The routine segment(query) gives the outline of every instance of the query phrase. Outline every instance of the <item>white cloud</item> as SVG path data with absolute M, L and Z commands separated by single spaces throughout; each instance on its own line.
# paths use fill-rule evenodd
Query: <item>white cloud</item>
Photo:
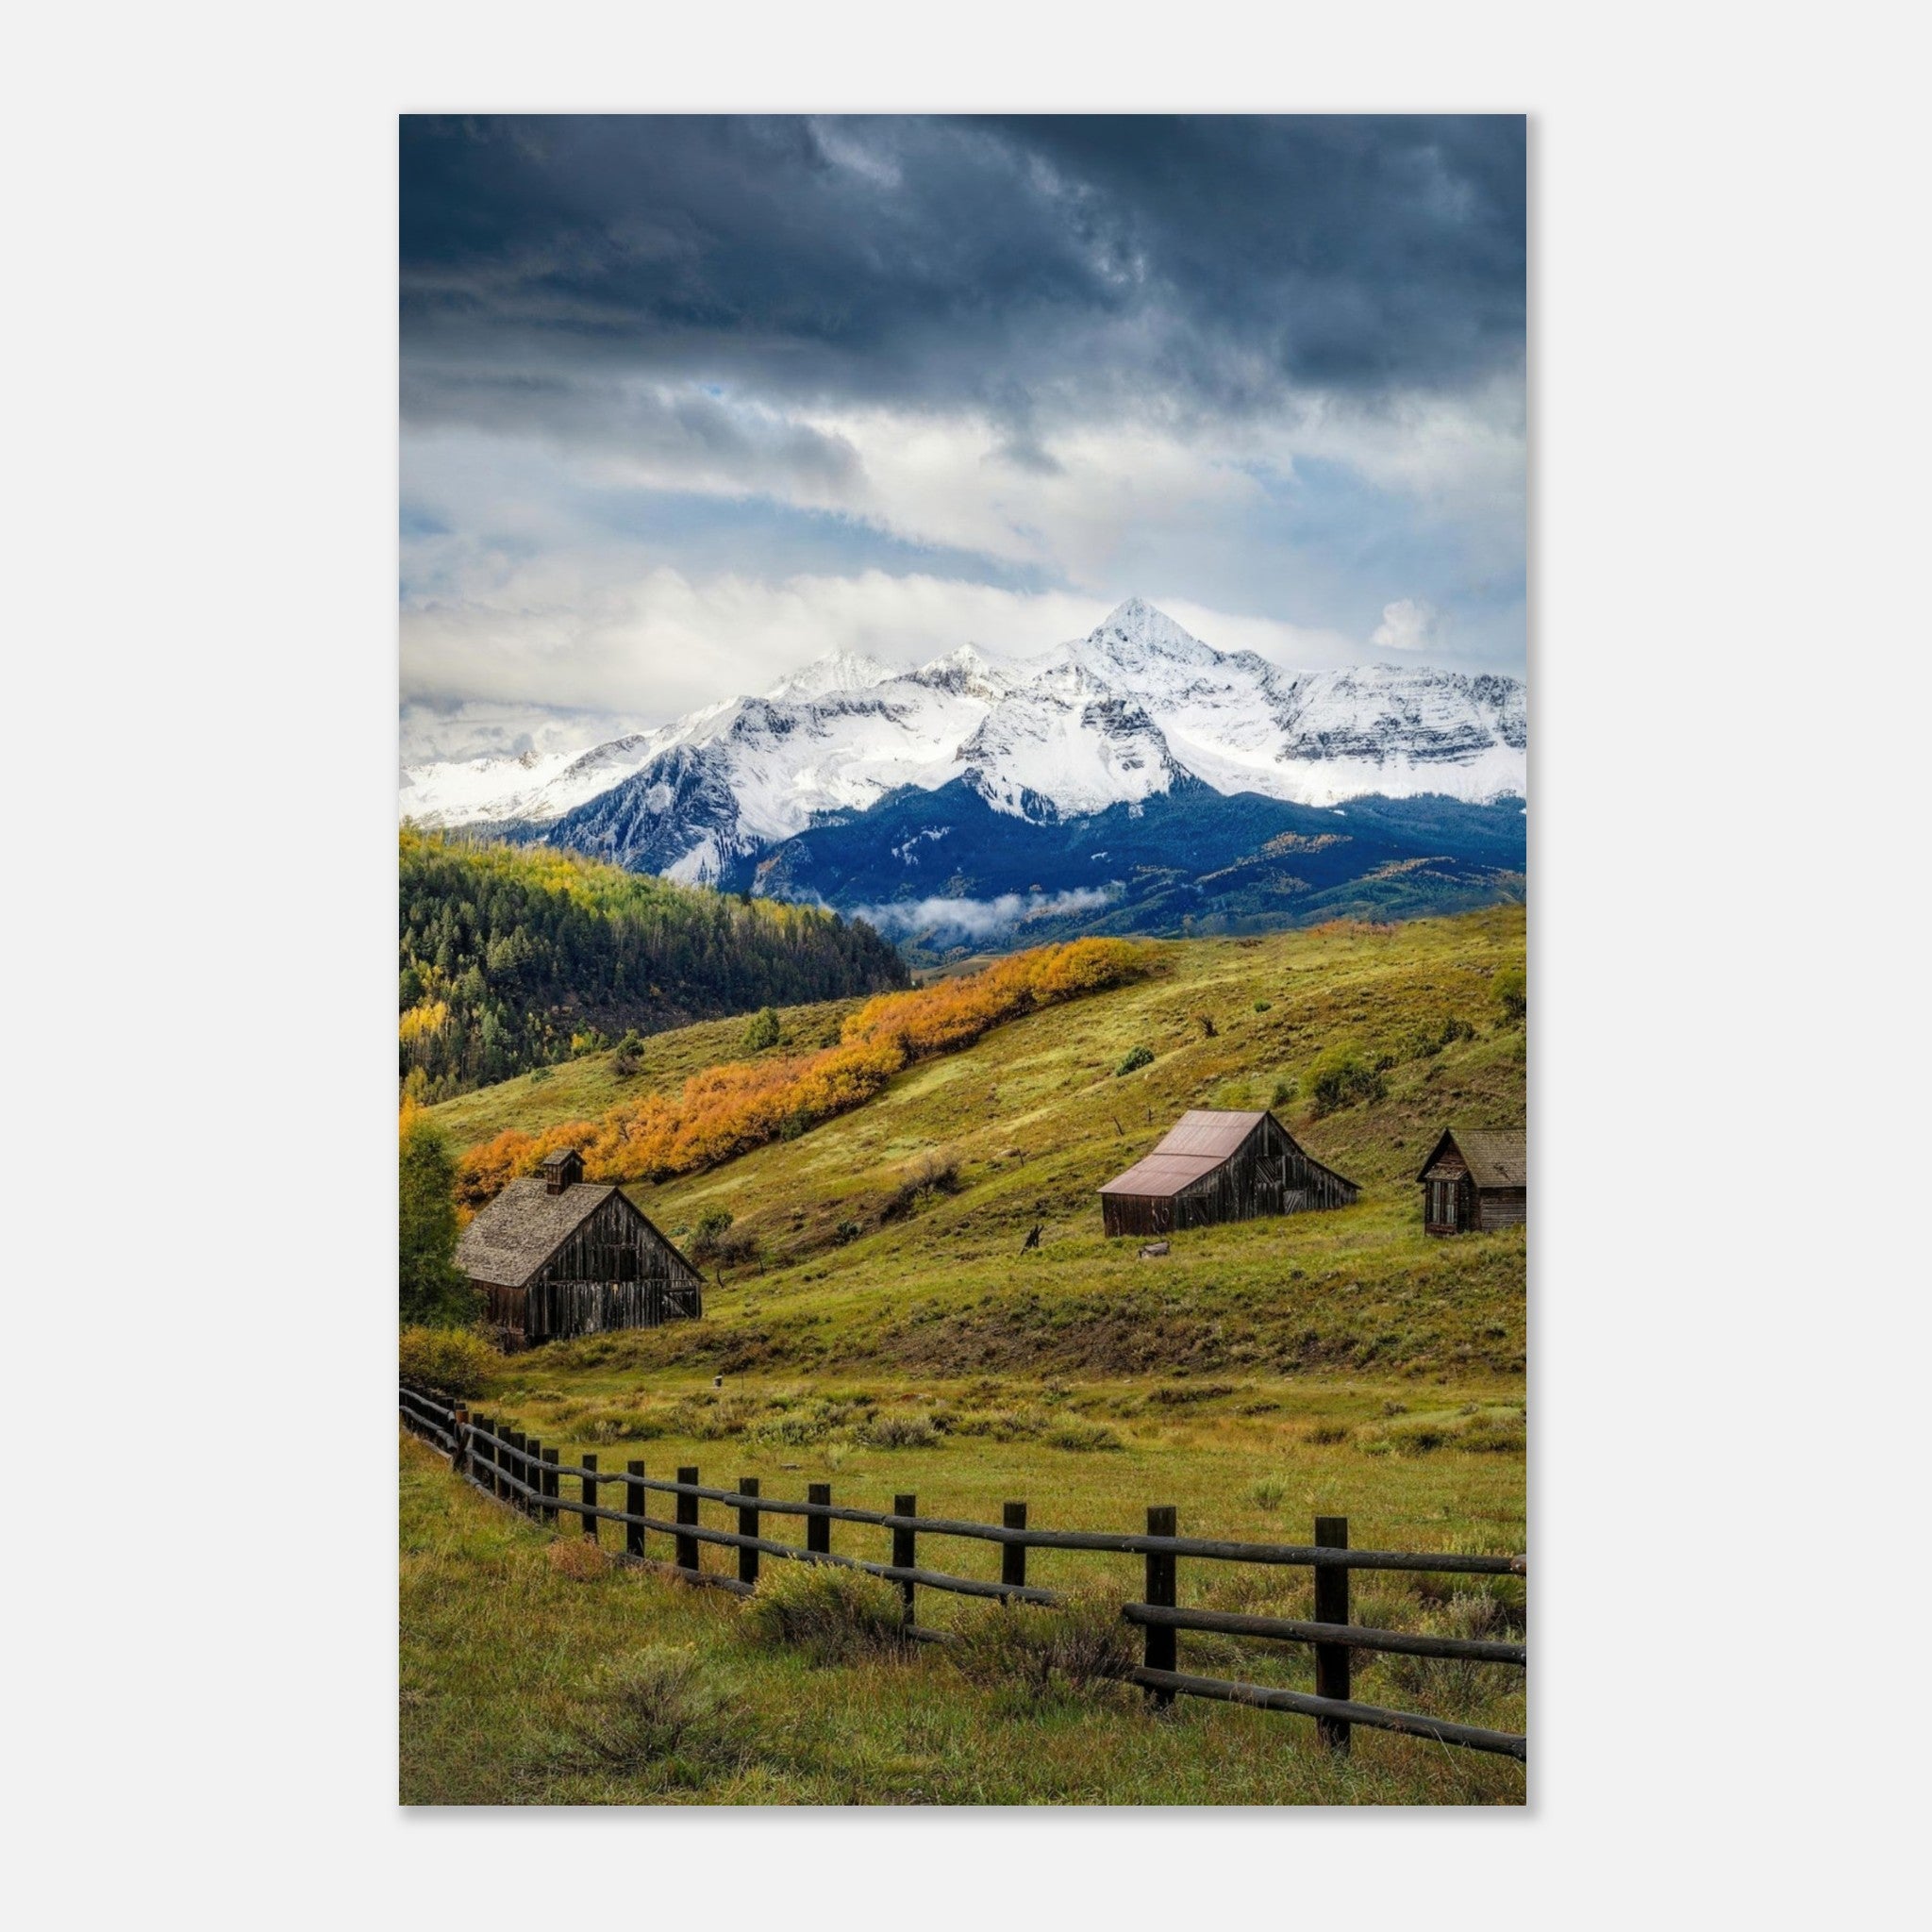
M 549 708 L 526 702 L 469 702 L 437 705 L 415 702 L 404 704 L 399 716 L 399 760 L 404 766 L 467 760 L 486 756 L 544 755 L 582 749 L 657 721 L 601 711 Z
M 1286 479 L 1306 458 L 1342 467 L 1376 488 L 1458 522 L 1482 568 L 1521 554 L 1524 439 L 1520 383 L 1498 382 L 1473 398 L 1392 397 L 1373 408 L 1315 393 L 1285 394 L 1268 417 L 1182 422 L 1154 405 L 1076 426 L 1041 426 L 1017 446 L 1011 426 L 984 414 L 882 408 L 781 411 L 753 399 L 692 386 L 614 389 L 606 408 L 593 396 L 558 422 L 534 410 L 489 435 L 456 425 L 409 427 L 402 449 L 406 494 L 453 528 L 520 537 L 540 548 L 571 547 L 591 537 L 570 506 L 584 491 L 678 494 L 738 504 L 762 498 L 795 510 L 833 514 L 910 544 L 944 547 L 1023 568 L 1043 569 L 1097 596 L 1117 595 L 1153 546 L 1213 557 L 1268 503 L 1264 475 Z
M 834 648 L 861 652 L 908 668 L 972 640 L 995 652 L 1030 651 L 1090 628 L 1104 612 L 1092 600 L 1058 592 L 1027 594 L 974 583 L 872 571 L 850 576 L 800 575 L 772 583 L 728 574 L 696 580 L 666 566 L 640 573 L 622 553 L 605 552 L 509 560 L 495 553 L 478 554 L 455 570 L 451 593 L 402 613 L 404 699 L 442 703 L 459 698 L 642 716 L 660 722 L 727 696 L 761 691 Z
M 939 543 L 1016 564 L 1049 566 L 1081 586 L 1107 596 L 1130 571 L 1144 532 L 1158 525 L 1167 541 L 1194 531 L 1208 536 L 1260 502 L 1262 485 L 1222 448 L 1201 449 L 1152 426 L 1125 423 L 1041 437 L 1033 461 L 1013 461 L 1011 432 L 989 419 L 968 416 L 910 416 L 888 410 L 813 417 L 808 426 L 827 442 L 855 452 L 846 511 L 907 541 Z
M 1472 557 L 1521 541 L 1506 479 L 1521 473 L 1520 416 L 1505 385 L 1483 403 L 1345 408 L 1305 397 L 1267 421 L 1177 423 L 1154 409 L 1073 429 L 1040 428 L 1024 461 L 1014 460 L 1010 430 L 988 416 L 882 408 L 784 414 L 728 396 L 656 396 L 583 436 L 557 436 L 522 422 L 496 435 L 463 426 L 409 429 L 403 441 L 404 495 L 415 523 L 405 534 L 400 695 L 445 722 L 410 734 L 436 748 L 513 749 L 524 734 L 586 742 L 639 722 L 660 723 L 729 695 L 758 691 L 833 648 L 909 665 L 972 641 L 992 652 L 1027 656 L 1089 630 L 1120 598 L 1138 592 L 1220 650 L 1250 649 L 1290 671 L 1359 660 L 1361 632 L 1336 627 L 1346 599 L 1318 565 L 1306 587 L 1322 621 L 1295 623 L 1246 614 L 1176 592 L 1226 581 L 1231 604 L 1293 608 L 1298 560 L 1277 552 L 1278 585 L 1253 551 L 1304 457 L 1348 467 L 1425 505 L 1488 504 L 1484 534 L 1465 533 Z M 1412 596 L 1387 606 L 1373 649 L 1414 653 L 1441 643 L 1440 618 Z M 814 513 L 810 525 L 773 525 L 749 513 L 742 543 L 730 541 L 732 509 L 691 511 L 692 498 Z M 865 567 L 882 545 L 863 529 L 942 557 L 937 567 L 904 573 Z M 1065 585 L 1036 592 L 974 580 L 980 558 Z M 463 702 L 530 717 L 476 715 L 474 735 L 446 728 Z
M 1379 488 L 1404 493 L 1507 533 L 1520 555 L 1524 494 L 1524 387 L 1521 370 L 1510 370 L 1474 391 L 1446 394 L 1393 392 L 1371 402 L 1310 394 L 1297 398 L 1274 434 L 1293 454 L 1337 462 Z
M 970 581 L 871 571 L 848 576 L 799 575 L 773 583 L 729 575 L 696 580 L 666 566 L 640 573 L 620 551 L 522 558 L 457 545 L 441 564 L 442 594 L 406 608 L 402 617 L 403 698 L 411 717 L 448 716 L 497 724 L 519 706 L 564 717 L 568 742 L 589 742 L 601 734 L 594 720 L 661 723 L 725 697 L 758 692 L 832 649 L 857 651 L 907 669 L 971 641 L 991 655 L 1027 657 L 1091 630 L 1116 600 L 1064 591 L 1021 592 Z M 1290 670 L 1350 661 L 1358 652 L 1344 637 L 1162 598 L 1160 586 L 1124 583 L 1119 594 L 1137 591 L 1219 650 L 1252 649 Z M 477 748 L 510 748 L 507 740 L 483 735 Z
M 1426 602 L 1411 599 L 1401 599 L 1385 606 L 1382 621 L 1371 638 L 1371 644 L 1378 650 L 1424 651 L 1433 648 L 1441 640 L 1443 625 L 1441 613 Z
M 1105 889 L 1080 888 L 1054 893 L 1005 894 L 990 899 L 930 897 L 913 902 L 893 902 L 854 908 L 854 916 L 862 918 L 889 935 L 917 932 L 955 933 L 968 939 L 980 939 L 1002 933 L 1030 919 L 1056 917 L 1077 911 L 1096 910 L 1106 906 L 1112 895 Z

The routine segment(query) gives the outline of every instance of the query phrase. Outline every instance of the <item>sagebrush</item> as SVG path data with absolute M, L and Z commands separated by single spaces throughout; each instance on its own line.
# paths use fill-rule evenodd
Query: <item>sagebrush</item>
M 754 1593 L 743 1602 L 745 1628 L 760 1642 L 796 1647 L 820 1663 L 845 1662 L 860 1657 L 903 1655 L 910 1641 L 904 1627 L 902 1600 L 896 1588 L 883 1579 L 852 1568 L 781 1558 L 762 1572 Z

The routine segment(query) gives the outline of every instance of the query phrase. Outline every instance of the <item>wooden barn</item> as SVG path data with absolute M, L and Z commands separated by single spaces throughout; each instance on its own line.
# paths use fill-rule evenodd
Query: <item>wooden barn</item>
M 667 1321 L 702 1315 L 702 1280 L 698 1272 L 615 1185 L 585 1183 L 581 1157 L 570 1150 L 545 1158 L 541 1177 L 515 1178 L 477 1214 L 458 1241 L 455 1261 L 486 1296 L 486 1317 L 511 1348 L 612 1329 L 657 1326 Z
M 1147 1156 L 1100 1189 L 1106 1235 L 1157 1236 L 1208 1224 L 1345 1206 L 1357 1199 L 1358 1187 L 1309 1157 L 1268 1111 L 1195 1110 L 1189 1110 Z
M 1521 1224 L 1526 1220 L 1526 1132 L 1522 1130 L 1444 1130 L 1417 1178 L 1423 1187 L 1424 1224 L 1426 1232 L 1441 1235 L 1499 1228 Z

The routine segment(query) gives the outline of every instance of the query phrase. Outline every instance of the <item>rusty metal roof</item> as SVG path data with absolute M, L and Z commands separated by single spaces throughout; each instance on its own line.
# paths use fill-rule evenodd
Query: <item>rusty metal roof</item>
M 1221 1166 L 1221 1160 L 1208 1157 L 1164 1156 L 1156 1151 L 1101 1187 L 1100 1193 L 1140 1196 L 1172 1196 Z
M 1210 1173 L 1237 1152 L 1267 1115 L 1265 1111 L 1195 1109 L 1186 1112 L 1146 1157 L 1102 1187 L 1101 1193 L 1146 1197 L 1174 1196 Z
M 1217 1162 L 1234 1154 L 1267 1115 L 1266 1110 L 1191 1109 L 1184 1114 L 1155 1148 L 1155 1154 L 1193 1157 L 1206 1155 Z

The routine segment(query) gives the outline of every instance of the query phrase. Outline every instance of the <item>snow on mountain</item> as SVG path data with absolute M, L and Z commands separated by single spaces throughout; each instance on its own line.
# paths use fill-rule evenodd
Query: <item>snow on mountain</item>
M 963 776 L 997 811 L 1033 819 L 1074 816 L 1144 799 L 1191 776 L 1224 793 L 1254 792 L 1291 803 L 1328 806 L 1356 796 L 1441 793 L 1474 803 L 1526 791 L 1526 705 L 1521 681 L 1406 666 L 1288 674 L 1250 652 L 1220 653 L 1140 599 L 1130 597 L 1088 635 L 1024 660 L 997 660 L 969 644 L 908 673 L 857 653 L 830 653 L 759 696 L 727 699 L 655 731 L 623 738 L 587 751 L 417 767 L 403 774 L 402 813 L 431 826 L 514 822 L 549 826 L 556 841 L 680 878 L 717 877 L 728 860 L 800 832 L 819 814 L 865 809 L 900 786 L 930 791 Z
M 1008 669 L 994 663 L 971 643 L 965 643 L 949 654 L 930 661 L 909 675 L 915 680 L 929 687 L 975 697 L 991 704 L 998 703 L 1019 689 L 1019 681 Z
M 1025 817 L 1083 815 L 1169 790 L 1179 771 L 1154 719 L 1134 698 L 1091 691 L 1037 695 L 1029 705 L 996 705 L 957 754 L 971 781 L 996 809 Z
M 903 675 L 865 654 L 834 650 L 783 679 L 766 694 L 777 701 L 808 701 L 833 692 L 863 691 L 894 679 Z
M 400 814 L 428 826 L 451 826 L 475 823 L 547 823 L 612 787 L 651 756 L 653 734 L 618 739 L 586 751 L 569 751 L 432 763 L 404 769 L 400 785 Z

